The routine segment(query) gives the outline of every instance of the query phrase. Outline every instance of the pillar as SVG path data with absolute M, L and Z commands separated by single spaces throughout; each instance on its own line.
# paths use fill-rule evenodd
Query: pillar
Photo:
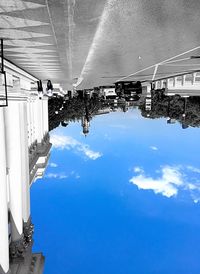
M 173 87 L 176 87 L 176 77 L 173 77 Z
M 38 101 L 39 101 L 38 97 L 35 97 L 34 104 L 34 113 L 35 129 L 35 138 L 37 141 L 38 142 L 39 142 L 40 136 L 40 131 L 39 118 L 40 112 L 39 114 L 38 105 Z
M 30 141 L 31 139 L 31 144 L 35 141 L 34 138 L 34 123 L 33 110 L 33 106 L 34 102 L 32 96 L 30 99 L 30 106 L 29 110 L 30 116 L 30 126 L 31 130 L 30 135 L 31 136 Z
M 43 104 L 42 100 L 37 99 L 39 100 L 36 101 L 37 105 L 37 110 L 38 116 L 37 114 L 38 118 L 37 122 L 38 132 L 38 138 L 37 136 L 38 143 L 41 143 L 44 136 L 43 121 Z
M 22 160 L 21 151 L 21 135 L 20 126 L 21 128 L 20 119 L 20 106 L 21 102 L 17 99 L 15 100 L 9 100 L 9 107 L 5 109 L 5 120 L 6 136 L 7 164 L 9 172 L 8 177 L 9 175 L 9 192 L 10 200 L 9 207 L 10 205 L 11 225 L 11 238 L 13 242 L 18 241 L 23 237 L 23 229 L 22 204 L 22 167 L 21 158 Z
M 194 85 L 195 83 L 196 77 L 196 73 L 192 73 L 192 77 L 191 84 Z
M 44 133 L 45 135 L 48 131 L 49 133 L 49 126 L 48 111 L 48 97 L 44 96 L 43 99 L 43 127 Z
M 31 126 L 30 122 L 31 124 L 30 109 L 30 98 L 28 98 L 27 105 L 27 117 L 28 131 L 28 147 L 30 147 L 31 143 Z
M 181 80 L 181 85 L 184 86 L 185 84 L 186 79 L 186 75 L 182 75 Z
M 9 245 L 8 226 L 8 212 L 7 189 L 6 168 L 6 163 L 5 136 L 4 119 L 3 108 L 0 108 L 0 176 L 1 180 L 0 185 L 0 271 L 1 273 L 1 269 L 6 274 L 9 270 Z
M 31 100 L 32 98 L 31 103 L 31 121 L 32 125 L 31 123 L 32 127 L 32 143 L 34 143 L 36 139 L 35 132 L 35 120 L 34 113 L 35 109 L 34 111 L 35 98 L 31 96 Z
M 21 133 L 20 131 L 21 137 L 21 143 L 19 144 L 21 148 L 21 168 L 22 188 L 22 209 L 23 221 L 24 223 L 28 223 L 30 218 L 30 195 L 29 174 L 29 169 L 28 140 L 28 128 L 27 123 L 28 125 L 27 118 L 27 100 L 25 99 L 24 101 L 20 103 L 20 123 L 21 123 L 20 127 Z

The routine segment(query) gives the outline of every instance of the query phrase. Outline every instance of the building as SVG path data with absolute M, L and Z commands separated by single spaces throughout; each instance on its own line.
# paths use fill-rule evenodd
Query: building
M 0 191 L 0 274 L 24 274 L 30 273 L 39 274 L 43 273 L 44 259 L 42 253 L 32 254 L 32 237 L 34 228 L 31 222 L 30 199 L 30 186 L 36 179 L 42 177 L 49 158 L 51 145 L 49 140 L 48 103 L 48 96 L 43 95 L 40 100 L 36 87 L 37 79 L 9 62 L 5 61 L 5 68 L 7 79 L 7 97 L 8 107 L 0 107 L 0 179 L 1 177 Z M 4 95 L 5 83 L 3 78 L 0 84 L 0 91 L 2 99 Z
M 90 122 L 89 116 L 88 118 L 86 115 L 82 117 L 81 121 L 82 131 L 85 136 L 87 136 L 89 132 Z
M 151 89 L 151 85 L 149 84 L 147 84 L 142 87 L 142 92 L 145 97 L 145 110 L 147 111 L 151 111 L 152 105 L 152 98 Z
M 115 99 L 117 96 L 115 89 L 115 86 L 103 86 L 99 87 L 100 89 L 100 96 L 103 96 L 105 100 L 106 99 Z
M 189 73 L 181 75 L 177 75 L 165 78 L 166 79 L 157 80 L 153 81 L 154 87 L 156 89 L 163 89 L 165 93 L 165 95 L 172 96 L 176 94 L 178 94 L 183 97 L 188 96 L 199 96 L 200 88 L 200 72 L 192 72 L 194 73 Z

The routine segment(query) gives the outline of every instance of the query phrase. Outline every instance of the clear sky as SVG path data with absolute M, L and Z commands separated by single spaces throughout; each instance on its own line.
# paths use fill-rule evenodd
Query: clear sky
M 190 128 L 183 130 L 179 124 L 168 125 L 165 119 L 158 119 L 154 120 L 142 118 L 138 110 L 134 109 L 125 113 L 117 112 L 106 115 L 97 116 L 91 120 L 90 133 L 86 138 L 81 133 L 81 123 L 73 123 L 65 128 L 58 128 L 51 133 L 51 139 L 53 146 L 49 163 L 44 178 L 33 184 L 31 192 L 32 210 L 32 218 L 35 226 L 34 241 L 34 251 L 42 251 L 45 256 L 45 274 L 83 274 L 87 273 L 96 274 L 172 274 L 176 273 L 187 274 L 200 274 L 200 268 L 200 176 L 200 149 L 199 145 L 200 133 L 199 128 Z

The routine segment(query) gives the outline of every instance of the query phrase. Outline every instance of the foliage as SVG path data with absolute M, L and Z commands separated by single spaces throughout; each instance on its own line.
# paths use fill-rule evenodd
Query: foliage
M 78 97 L 75 97 L 71 99 L 67 100 L 61 97 L 54 97 L 50 99 L 49 100 L 48 108 L 49 110 L 49 130 L 53 130 L 55 128 L 59 126 L 62 121 L 72 122 L 79 121 L 84 115 L 88 114 L 91 116 L 95 114 L 101 107 L 101 102 L 95 99 L 92 99 L 84 100 Z
M 145 102 L 139 107 L 141 111 L 141 113 L 143 117 L 147 117 L 151 119 L 160 118 L 170 118 L 175 119 L 181 123 L 183 123 L 183 119 L 185 125 L 193 127 L 200 127 L 200 97 L 198 96 L 193 96 L 186 98 L 181 97 L 180 95 L 168 96 L 164 95 L 162 90 L 158 90 L 153 92 L 152 93 L 152 106 L 150 111 L 146 111 L 145 108 Z M 185 118 L 183 115 L 185 111 Z

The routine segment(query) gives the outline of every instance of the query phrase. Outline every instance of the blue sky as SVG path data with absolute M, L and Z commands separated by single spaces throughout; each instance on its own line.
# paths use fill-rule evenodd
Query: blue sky
M 179 124 L 167 125 L 166 120 L 162 119 L 151 120 L 142 118 L 138 110 L 134 109 L 125 113 L 117 112 L 106 115 L 97 116 L 91 120 L 90 133 L 86 138 L 81 133 L 81 123 L 73 123 L 65 128 L 58 128 L 51 133 L 51 140 L 53 144 L 50 161 L 46 171 L 45 177 L 34 184 L 31 191 L 33 224 L 35 224 L 34 245 L 34 250 L 43 252 L 46 258 L 45 267 L 45 274 L 80 274 L 84 273 L 103 274 L 130 274 L 135 273 L 139 274 L 200 273 L 200 237 L 199 233 L 200 223 L 200 176 L 199 143 L 200 131 L 196 128 L 189 128 L 183 131 Z

